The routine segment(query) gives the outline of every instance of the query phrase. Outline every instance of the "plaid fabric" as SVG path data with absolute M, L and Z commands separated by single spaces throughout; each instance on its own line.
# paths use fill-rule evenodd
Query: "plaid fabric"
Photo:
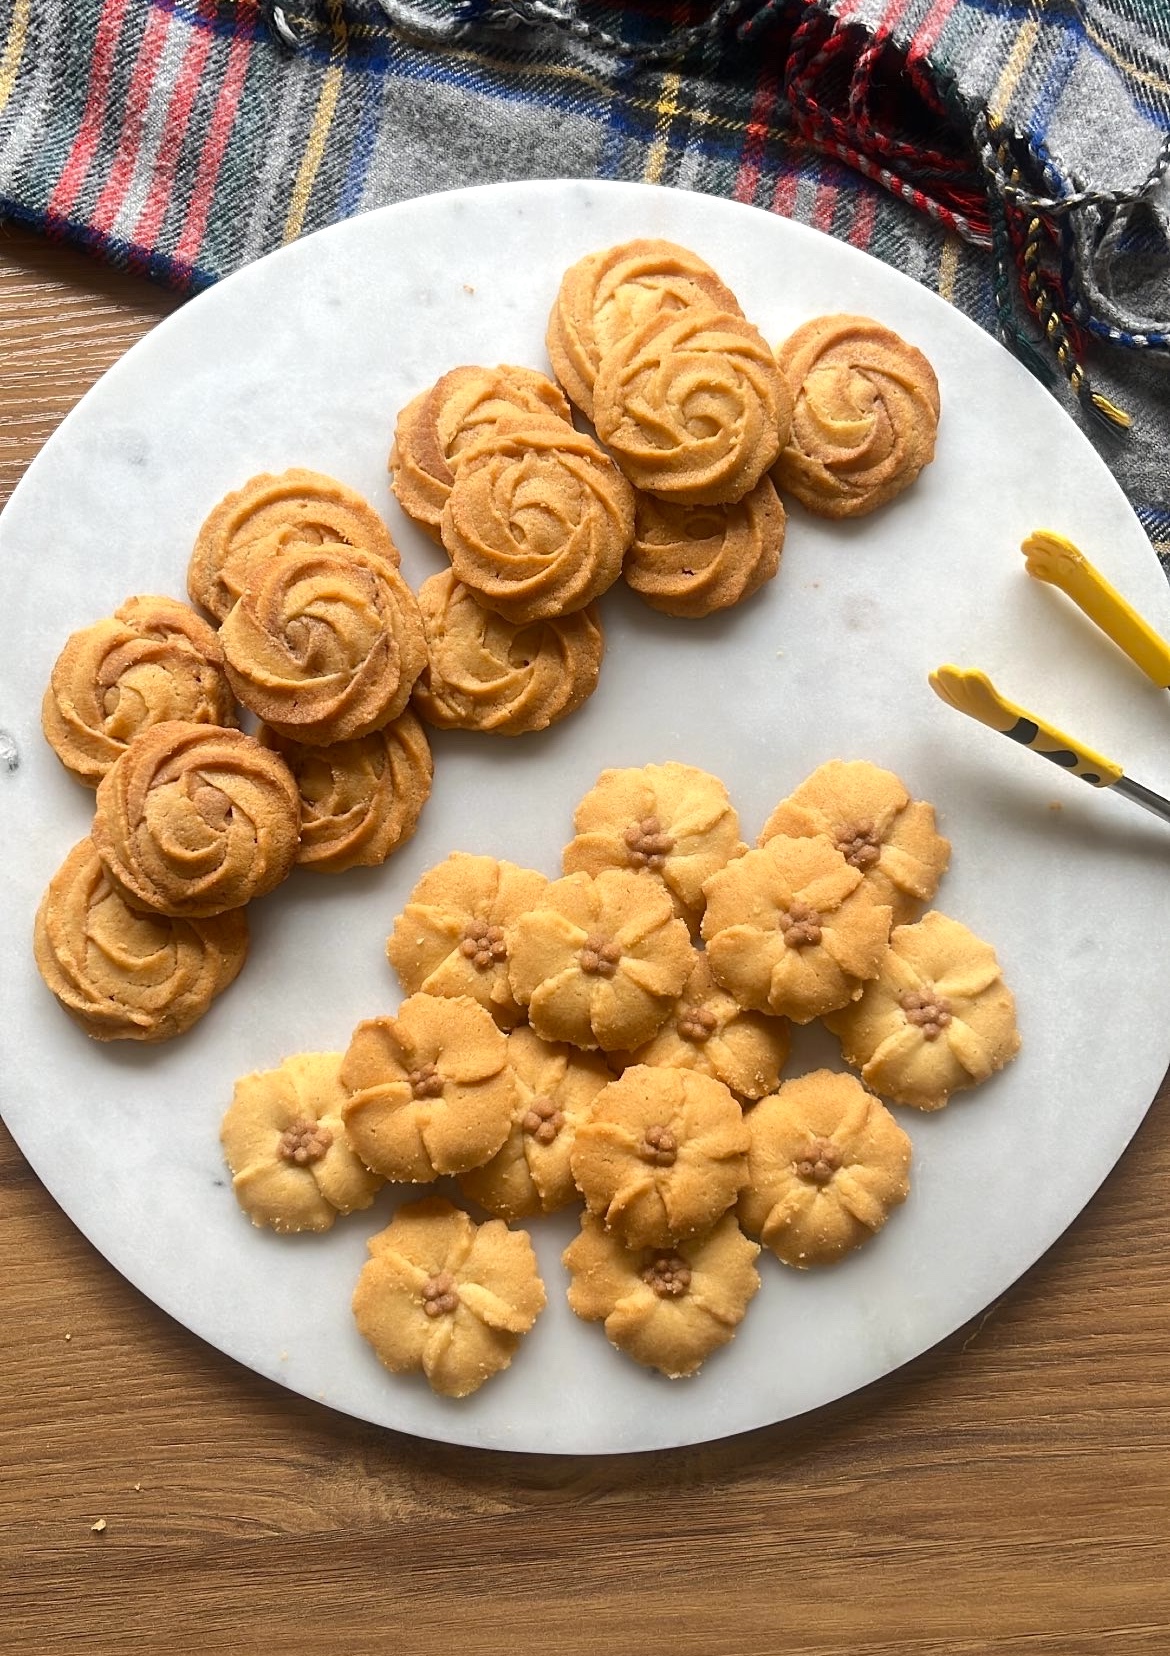
M 1170 18 L 1160 0 L 1025 0 L 723 0 L 714 15 L 687 0 L 643 0 L 618 8 L 565 0 L 235 0 L 0 0 L 0 215 L 79 242 L 112 262 L 193 291 L 296 236 L 378 204 L 471 182 L 557 176 L 637 179 L 727 196 L 811 223 L 899 267 L 1002 336 L 1084 418 L 1170 569 L 1169 194 L 1154 182 L 1170 153 Z M 1133 416 L 1133 432 L 1119 435 L 1115 405 Z

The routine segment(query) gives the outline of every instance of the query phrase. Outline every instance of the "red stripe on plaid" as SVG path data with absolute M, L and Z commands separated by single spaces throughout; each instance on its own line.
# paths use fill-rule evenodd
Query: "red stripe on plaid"
M 128 91 L 118 149 L 106 184 L 95 207 L 92 221 L 95 228 L 105 234 L 110 231 L 129 188 L 141 143 L 145 116 L 158 62 L 170 23 L 170 15 L 164 11 L 152 10 L 149 15 Z
M 243 29 L 232 41 L 225 76 L 212 116 L 205 145 L 200 157 L 192 196 L 175 256 L 180 261 L 194 263 L 201 246 L 220 168 L 244 84 L 252 48 L 251 29 L 258 16 L 257 0 L 240 0 Z
M 810 221 L 814 228 L 830 233 L 838 194 L 838 185 L 821 182 L 818 186 Z
M 80 190 L 100 139 L 108 99 L 115 49 L 129 0 L 107 0 L 99 17 L 85 107 L 80 126 L 64 168 L 47 206 L 46 216 L 50 219 L 68 214 Z
M 734 200 L 751 204 L 754 198 L 762 169 L 763 154 L 769 129 L 769 121 L 778 99 L 780 88 L 779 77 L 773 69 L 764 72 L 755 94 L 746 128 L 743 152 L 737 172 L 732 194 Z
M 785 217 L 792 217 L 800 184 L 800 174 L 793 169 L 781 174 L 778 178 L 770 208 L 772 212 Z
M 210 30 L 195 29 L 178 72 L 166 117 L 167 140 L 160 154 L 153 182 L 133 232 L 133 241 L 146 249 L 153 249 L 169 202 L 186 131 L 204 67 L 211 50 L 214 38 Z
M 848 239 L 851 244 L 862 249 L 867 248 L 871 239 L 876 218 L 877 202 L 876 194 L 871 191 L 864 191 L 856 197 L 853 220 L 848 232 Z

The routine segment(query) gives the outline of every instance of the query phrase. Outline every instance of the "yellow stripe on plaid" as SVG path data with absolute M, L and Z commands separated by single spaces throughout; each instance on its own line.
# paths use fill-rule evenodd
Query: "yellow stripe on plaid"
M 649 183 L 660 183 L 664 169 L 669 143 L 670 129 L 676 116 L 680 113 L 681 107 L 678 101 L 681 79 L 677 71 L 664 75 L 662 89 L 656 106 L 657 118 L 655 134 L 648 152 L 644 172 L 644 180 Z
M 284 242 L 295 240 L 301 233 L 312 189 L 324 155 L 326 143 L 337 105 L 344 72 L 343 61 L 348 45 L 348 34 L 340 0 L 330 0 L 329 13 L 333 34 L 330 65 L 325 74 L 305 151 L 303 155 L 291 196 L 283 234 Z
M 4 109 L 10 98 L 24 51 L 29 20 L 31 0 L 17 0 L 5 41 L 3 54 L 0 58 L 0 112 Z
M 996 122 L 1002 118 L 1036 46 L 1041 26 L 1037 20 L 1032 19 L 1023 24 L 989 103 L 990 111 Z
M 958 268 L 961 245 L 958 236 L 948 232 L 945 237 L 941 253 L 938 288 L 939 295 L 946 300 L 953 303 L 955 284 Z

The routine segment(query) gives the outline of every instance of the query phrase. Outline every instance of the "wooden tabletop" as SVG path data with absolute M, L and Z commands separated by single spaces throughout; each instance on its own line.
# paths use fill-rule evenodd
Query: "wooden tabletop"
M 941 1346 L 862 1393 L 789 1424 L 678 1453 L 593 1459 L 510 1456 L 430 1445 L 354 1422 L 275 1387 L 209 1348 L 138 1295 L 74 1230 L 0 1130 L 0 1234 L 5 1265 L 0 1338 L 5 1404 L 0 1431 L 0 1648 L 7 1656 L 68 1650 L 300 1656 L 588 1653 L 640 1656 L 1167 1656 L 1170 1644 L 1170 1096 L 1166 1088 L 1121 1163 L 1067 1234 L 1009 1294 Z M 68 409 L 120 354 L 178 303 L 173 297 L 13 230 L 0 228 L 0 501 Z M 1043 1180 L 1048 1147 L 1035 1144 L 1035 1178 Z

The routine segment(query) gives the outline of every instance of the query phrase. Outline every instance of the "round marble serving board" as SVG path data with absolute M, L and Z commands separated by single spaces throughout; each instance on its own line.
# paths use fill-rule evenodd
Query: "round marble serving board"
M 1170 785 L 1170 706 L 1056 594 L 1025 577 L 1018 542 L 1038 525 L 1069 534 L 1161 629 L 1170 631 L 1170 595 L 1136 519 L 1099 457 L 1040 386 L 998 345 L 935 296 L 853 248 L 752 208 L 655 187 L 556 182 L 496 186 L 410 201 L 321 232 L 246 269 L 160 325 L 87 395 L 29 471 L 0 522 L 0 721 L 16 740 L 18 768 L 0 777 L 4 1119 L 54 1198 L 117 1269 L 189 1329 L 262 1374 L 350 1414 L 437 1440 L 527 1451 L 639 1451 L 712 1439 L 810 1410 L 903 1364 L 989 1304 L 1054 1241 L 1114 1165 L 1156 1091 L 1170 1051 L 1170 833 L 1120 800 L 1090 789 L 943 707 L 926 682 L 941 661 L 984 667 L 1007 693 L 1109 752 L 1154 788 Z M 773 804 L 820 761 L 864 756 L 895 770 L 936 806 L 955 851 L 937 903 L 994 943 L 1018 1000 L 1024 1050 L 1005 1073 L 935 1116 L 898 1112 L 915 1145 L 912 1196 L 876 1240 L 836 1268 L 802 1275 L 761 1257 L 762 1288 L 734 1342 L 691 1380 L 672 1383 L 637 1367 L 568 1311 L 559 1254 L 576 1225 L 569 1215 L 532 1224 L 550 1303 L 509 1371 L 460 1404 L 384 1371 L 354 1329 L 348 1303 L 369 1235 L 384 1226 L 400 1191 L 320 1237 L 282 1239 L 254 1230 L 234 1204 L 216 1135 L 235 1077 L 302 1050 L 343 1048 L 358 1019 L 394 1008 L 400 995 L 383 956 L 385 936 L 419 874 L 456 848 L 506 857 L 556 875 L 574 804 L 604 767 L 677 759 L 722 775 L 752 840 Z M 698 623 L 666 619 L 617 588 L 601 602 L 609 646 L 597 695 L 561 727 L 515 740 L 436 734 L 436 785 L 417 836 L 382 869 L 293 879 L 251 910 L 254 948 L 241 978 L 191 1034 L 163 1047 L 92 1044 L 60 1010 L 34 971 L 29 935 L 45 883 L 89 823 L 93 797 L 64 771 L 39 734 L 39 700 L 64 638 L 140 591 L 183 595 L 189 545 L 210 504 L 254 472 L 304 465 L 344 478 L 387 515 L 413 585 L 441 566 L 441 553 L 403 519 L 388 491 L 385 463 L 396 411 L 447 368 L 466 361 L 545 364 L 544 324 L 563 269 L 591 249 L 646 235 L 671 237 L 708 257 L 770 340 L 828 309 L 873 314 L 923 348 L 939 372 L 943 412 L 937 458 L 907 495 L 871 518 L 836 526 L 793 509 L 779 577 L 741 610 Z M 840 1061 L 827 1035 L 802 1033 L 792 1070 Z

